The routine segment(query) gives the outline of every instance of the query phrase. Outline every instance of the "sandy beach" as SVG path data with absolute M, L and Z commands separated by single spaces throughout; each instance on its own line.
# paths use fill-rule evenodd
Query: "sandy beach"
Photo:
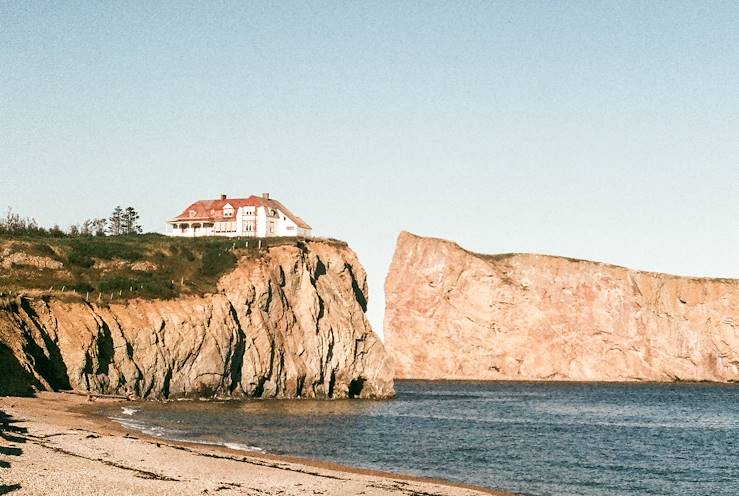
M 397 495 L 471 496 L 507 494 L 482 488 L 359 469 L 318 461 L 254 453 L 182 442 L 168 441 L 127 430 L 114 422 L 85 413 L 101 402 L 123 401 L 97 398 L 92 402 L 87 397 L 61 393 L 38 393 L 36 398 L 0 397 L 0 494 L 20 495 L 158 495 L 163 494 L 194 495 L 210 494 L 227 495 L 364 495 L 368 496 Z

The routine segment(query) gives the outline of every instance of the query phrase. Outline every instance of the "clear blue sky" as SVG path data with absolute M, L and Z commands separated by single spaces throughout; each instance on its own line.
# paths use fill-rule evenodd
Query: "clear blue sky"
M 67 225 L 92 216 L 107 216 L 116 204 L 139 208 L 145 230 L 162 231 L 166 220 L 197 198 L 270 192 L 313 225 L 317 234 L 348 240 L 370 273 L 370 318 L 381 333 L 384 278 L 399 230 L 454 239 L 469 249 L 486 252 L 530 251 L 594 259 L 643 269 L 691 275 L 739 276 L 739 2 L 393 2 L 173 3 L 153 6 L 146 2 L 2 2 L 0 14 L 0 202 L 47 225 Z

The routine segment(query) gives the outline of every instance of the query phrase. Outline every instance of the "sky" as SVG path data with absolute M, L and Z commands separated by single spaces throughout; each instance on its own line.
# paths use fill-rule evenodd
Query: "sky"
M 145 231 L 164 231 L 166 221 L 197 199 L 269 193 L 313 225 L 315 234 L 347 240 L 369 273 L 369 319 L 381 334 L 384 304 L 383 285 L 399 231 L 451 239 L 478 253 L 535 252 L 604 261 L 638 269 L 700 276 L 739 277 L 739 28 L 739 3 L 731 1 L 399 2 L 31 2 L 0 2 L 0 204 L 47 225 L 67 226 L 89 217 L 108 216 L 116 204 L 138 208 Z

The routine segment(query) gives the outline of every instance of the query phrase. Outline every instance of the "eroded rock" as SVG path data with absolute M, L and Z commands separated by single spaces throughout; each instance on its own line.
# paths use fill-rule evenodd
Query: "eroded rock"
M 394 394 L 391 370 L 381 341 L 372 330 L 363 310 L 367 297 L 366 275 L 355 255 L 348 247 L 318 241 L 270 248 L 257 256 L 242 258 L 235 269 L 220 279 L 217 294 L 164 301 L 135 299 L 122 304 L 98 305 L 78 297 L 10 298 L 0 303 L 0 344 L 4 344 L 3 355 L 13 356 L 14 370 L 20 367 L 26 386 L 44 389 L 73 389 L 108 394 L 126 394 L 147 398 L 166 398 L 190 396 L 308 398 L 386 398 Z
M 397 378 L 625 381 L 739 381 L 739 280 L 691 278 L 635 271 L 611 265 L 542 255 L 520 254 L 489 256 L 472 253 L 451 242 L 401 233 L 386 283 L 385 344 L 394 359 Z

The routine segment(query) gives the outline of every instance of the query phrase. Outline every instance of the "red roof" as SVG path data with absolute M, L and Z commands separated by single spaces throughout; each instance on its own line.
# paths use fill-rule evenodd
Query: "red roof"
M 209 200 L 199 200 L 190 205 L 179 215 L 169 222 L 182 221 L 211 221 L 209 222 L 234 220 L 236 217 L 223 217 L 223 207 L 228 204 L 236 210 L 240 207 L 251 206 L 257 207 L 262 206 L 276 209 L 289 218 L 298 226 L 305 229 L 312 229 L 306 222 L 286 208 L 283 204 L 276 200 L 255 196 L 253 195 L 247 198 L 232 198 Z M 190 215 L 190 211 L 194 211 L 194 215 Z

